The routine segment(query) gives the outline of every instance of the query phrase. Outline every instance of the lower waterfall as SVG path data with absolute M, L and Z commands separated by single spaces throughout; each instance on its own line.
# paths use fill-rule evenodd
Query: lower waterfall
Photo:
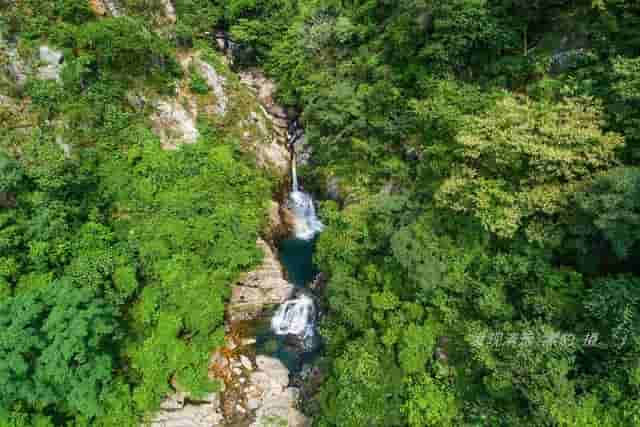
M 306 295 L 302 295 L 299 297 L 288 301 L 280 306 L 272 318 L 271 323 L 272 329 L 276 335 L 293 335 L 301 339 L 304 350 L 309 350 L 313 347 L 315 332 L 315 327 L 316 311 L 314 302 L 312 298 Z

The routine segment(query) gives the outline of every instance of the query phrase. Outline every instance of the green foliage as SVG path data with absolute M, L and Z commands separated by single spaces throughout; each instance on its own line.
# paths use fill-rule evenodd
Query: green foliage
M 399 352 L 399 363 L 406 374 L 413 374 L 423 372 L 427 361 L 433 353 L 435 341 L 435 335 L 436 331 L 433 325 L 428 325 L 418 326 L 414 324 L 409 324 L 403 335 L 402 341 Z
M 87 52 L 92 55 L 99 67 L 112 68 L 128 74 L 139 75 L 152 72 L 157 69 L 166 73 L 178 73 L 178 67 L 171 55 L 171 50 L 167 41 L 145 27 L 141 21 L 130 17 L 118 17 L 105 19 L 85 24 L 78 29 L 77 40 L 77 48 Z
M 638 292 L 638 278 L 630 276 L 607 277 L 595 282 L 585 302 L 585 307 L 590 316 L 598 321 L 603 339 L 608 339 L 616 348 L 621 348 L 626 345 L 634 347 L 638 346 L 636 333 L 637 325 L 640 320 L 640 296 Z
M 340 188 L 340 203 L 323 202 L 322 215 L 327 228 L 317 242 L 316 261 L 328 278 L 322 324 L 328 373 L 318 395 L 318 426 L 635 426 L 640 423 L 638 349 L 638 150 L 638 50 L 640 10 L 634 1 L 608 0 L 588 2 L 452 0 L 339 2 L 335 1 L 174 0 L 177 22 L 168 24 L 157 0 L 122 0 L 127 16 L 96 19 L 86 2 L 28 0 L 0 3 L 5 39 L 14 41 L 27 63 L 35 58 L 38 45 L 46 43 L 65 50 L 61 82 L 29 79 L 23 93 L 31 102 L 1 105 L 0 231 L 0 347 L 4 346 L 0 423 L 11 427 L 60 425 L 133 426 L 175 386 L 198 396 L 217 388 L 207 377 L 208 354 L 222 343 L 224 305 L 231 281 L 261 260 L 255 244 L 271 191 L 266 179 L 245 162 L 224 128 L 204 123 L 200 142 L 166 153 L 148 127 L 146 108 L 134 112 L 126 98 L 173 94 L 180 71 L 174 49 L 212 44 L 212 31 L 227 29 L 234 42 L 235 64 L 258 64 L 277 80 L 279 101 L 298 110 L 314 153 L 307 184 L 324 188 L 327 176 Z M 205 80 L 195 72 L 188 75 L 192 93 L 207 94 Z M 598 332 L 602 343 L 593 347 L 581 346 L 581 336 Z M 545 339 L 572 335 L 578 339 L 546 346 Z M 579 58 L 559 72 L 563 52 Z
M 573 100 L 551 105 L 506 96 L 490 111 L 467 122 L 464 131 L 457 137 L 453 155 L 454 171 L 441 187 L 436 197 L 439 206 L 474 216 L 485 229 L 503 238 L 511 238 L 519 231 L 525 231 L 529 240 L 553 239 L 552 231 L 545 222 L 545 218 L 558 216 L 567 208 L 570 196 L 577 183 L 616 164 L 615 150 L 623 145 L 623 140 L 619 135 L 604 133 L 600 130 L 602 119 L 598 109 L 587 100 Z
M 190 88 L 192 92 L 203 95 L 209 93 L 209 87 L 204 77 L 195 70 L 191 72 L 190 81 Z
M 628 139 L 627 144 L 627 148 L 632 158 L 637 161 L 640 155 L 638 152 L 638 142 L 640 139 L 640 118 L 638 111 L 640 104 L 640 58 L 626 58 L 620 57 L 613 61 L 613 70 L 614 82 L 613 86 L 614 102 L 612 103 L 611 110 L 616 128 L 624 132 Z
M 191 46 L 196 39 L 205 37 L 204 33 L 209 31 L 221 21 L 224 14 L 223 7 L 220 2 L 207 0 L 174 0 L 174 4 L 177 17 L 176 32 L 177 42 L 183 46 Z
M 576 248 L 579 266 L 590 273 L 595 269 L 628 267 L 634 264 L 636 259 L 635 255 L 640 236 L 638 228 L 640 209 L 638 205 L 640 198 L 640 171 L 636 168 L 625 167 L 613 169 L 597 176 L 589 186 L 575 195 L 576 209 L 575 225 L 573 229 L 573 235 L 569 242 Z
M 458 409 L 455 398 L 448 389 L 446 384 L 441 384 L 435 381 L 430 376 L 422 375 L 419 379 L 410 381 L 407 385 L 407 397 L 406 402 L 403 406 L 403 411 L 406 415 L 407 419 L 407 424 L 412 427 L 427 426 L 447 426 L 454 425 L 454 421 L 458 415 Z
M 112 379 L 112 348 L 115 338 L 116 325 L 114 319 L 114 310 L 97 298 L 91 290 L 77 288 L 64 280 L 50 284 L 44 289 L 26 293 L 4 301 L 0 306 L 0 351 L 3 361 L 0 370 L 0 382 L 2 389 L 0 405 L 6 410 L 17 404 L 24 404 L 34 408 L 42 408 L 52 404 L 60 410 L 67 410 L 94 417 L 102 412 L 100 401 L 102 392 Z
M 394 390 L 397 381 L 393 379 L 393 373 L 394 367 L 384 360 L 385 356 L 376 349 L 375 340 L 370 332 L 364 339 L 350 343 L 346 348 L 344 353 L 336 360 L 334 376 L 328 383 L 334 386 L 337 394 L 333 395 L 329 394 L 324 395 L 325 400 L 324 404 L 329 405 L 324 412 L 326 419 L 334 425 L 349 426 L 359 426 L 364 425 L 377 426 L 392 425 L 399 415 L 398 402 Z M 333 389 L 326 388 L 326 393 Z

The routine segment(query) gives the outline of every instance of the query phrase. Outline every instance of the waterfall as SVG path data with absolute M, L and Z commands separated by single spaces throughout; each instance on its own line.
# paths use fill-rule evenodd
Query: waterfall
M 314 302 L 312 298 L 306 295 L 302 295 L 299 297 L 288 301 L 281 305 L 271 319 L 271 327 L 276 335 L 292 335 L 301 339 L 304 344 L 304 347 L 308 349 L 312 347 L 315 334 L 315 328 L 316 312 Z
M 295 191 L 290 194 L 289 201 L 289 206 L 294 218 L 294 234 L 296 238 L 303 240 L 310 240 L 323 230 L 324 226 L 321 221 L 317 218 L 314 202 L 310 195 L 301 191 Z
M 295 120 L 290 124 L 289 135 L 289 147 L 291 151 L 291 177 L 292 185 L 288 203 L 288 207 L 292 214 L 294 226 L 294 237 L 302 244 L 313 245 L 312 239 L 325 227 L 317 217 L 314 202 L 309 194 L 301 190 L 298 180 L 295 147 L 295 142 L 304 134 Z M 316 308 L 312 296 L 302 293 L 297 297 L 283 303 L 277 310 L 271 320 L 271 328 L 276 335 L 295 337 L 299 340 L 304 351 L 312 351 L 317 343 L 315 331 L 316 315 Z
M 292 149 L 292 164 L 291 168 L 292 180 L 292 190 L 290 194 L 288 206 L 292 213 L 294 218 L 294 234 L 296 238 L 303 240 L 312 240 L 317 234 L 323 230 L 324 226 L 317 216 L 314 202 L 311 196 L 307 193 L 300 191 L 297 174 L 295 150 Z
M 298 192 L 299 187 L 297 175 L 296 157 L 295 150 L 292 150 L 292 163 L 291 167 L 292 183 L 292 193 Z

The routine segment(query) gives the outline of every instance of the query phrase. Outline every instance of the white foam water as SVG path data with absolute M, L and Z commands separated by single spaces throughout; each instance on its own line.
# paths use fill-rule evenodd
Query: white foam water
M 294 234 L 296 238 L 303 240 L 311 240 L 324 229 L 324 226 L 317 216 L 314 202 L 311 196 L 307 193 L 300 191 L 297 175 L 295 150 L 292 154 L 292 167 L 291 171 L 292 179 L 292 190 L 289 196 L 289 206 L 294 218 Z
M 324 229 L 324 224 L 317 218 L 314 202 L 310 195 L 301 191 L 293 191 L 289 197 L 289 206 L 294 218 L 294 234 L 297 239 L 306 240 L 311 240 Z
M 302 295 L 297 298 L 288 301 L 282 304 L 271 319 L 271 327 L 276 335 L 294 335 L 306 342 L 312 342 L 315 332 L 316 311 L 314 302 L 312 298 L 306 295 Z

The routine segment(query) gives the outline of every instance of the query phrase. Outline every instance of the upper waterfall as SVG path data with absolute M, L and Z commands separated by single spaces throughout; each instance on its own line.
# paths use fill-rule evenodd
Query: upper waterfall
M 291 170 L 292 190 L 289 196 L 289 201 L 288 206 L 292 213 L 294 218 L 294 234 L 296 238 L 304 240 L 310 240 L 323 230 L 324 226 L 317 216 L 313 198 L 307 193 L 300 190 L 297 173 L 297 167 L 296 156 L 294 146 L 296 138 L 294 136 L 293 141 L 290 145 L 292 154 Z
M 299 187 L 297 175 L 297 171 L 296 158 L 295 150 L 292 150 L 292 163 L 291 167 L 292 187 L 292 193 L 294 193 L 299 191 Z

